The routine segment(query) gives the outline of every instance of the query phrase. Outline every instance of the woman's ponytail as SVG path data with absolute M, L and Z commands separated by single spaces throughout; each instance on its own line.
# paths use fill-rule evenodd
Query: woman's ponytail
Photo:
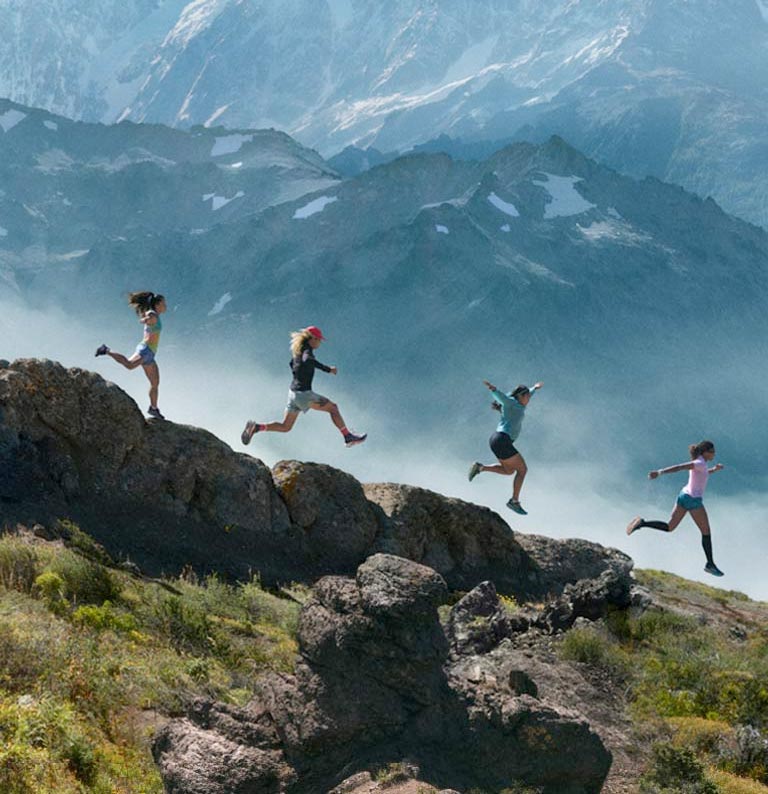
M 148 311 L 155 309 L 158 304 L 165 300 L 164 296 L 150 291 L 129 292 L 128 303 L 135 309 L 136 313 L 140 316 Z
M 699 457 L 704 453 L 714 450 L 714 443 L 709 440 L 704 440 L 696 444 L 689 445 L 689 452 L 691 459 L 695 459 Z

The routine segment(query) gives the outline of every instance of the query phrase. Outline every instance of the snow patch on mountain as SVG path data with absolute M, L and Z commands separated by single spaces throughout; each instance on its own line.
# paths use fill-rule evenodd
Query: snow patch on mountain
M 512 204 L 501 199 L 495 192 L 491 192 L 488 197 L 488 201 L 494 206 L 502 212 L 512 217 L 519 217 L 519 213 L 516 207 Z
M 537 180 L 532 180 L 547 192 L 551 200 L 546 204 L 544 218 L 550 218 L 577 215 L 592 209 L 595 205 L 585 200 L 575 188 L 575 184 L 583 180 L 579 177 L 571 176 L 566 177 L 549 174 L 545 174 L 545 181 Z
M 579 231 L 588 241 L 593 242 L 604 240 L 615 243 L 631 245 L 643 245 L 653 240 L 649 235 L 633 231 L 628 224 L 621 222 L 616 223 L 609 221 L 596 221 L 587 226 L 578 226 Z
M 74 160 L 66 153 L 60 149 L 56 148 L 51 148 L 36 155 L 37 169 L 46 173 L 54 173 L 65 170 L 71 170 L 74 164 Z
M 213 316 L 218 314 L 222 311 L 226 304 L 232 300 L 232 296 L 231 293 L 227 292 L 219 298 L 212 308 L 208 313 L 208 316 Z
M 254 135 L 233 134 L 229 135 L 216 137 L 211 152 L 211 156 L 214 157 L 238 152 L 244 144 L 253 141 Z
M 172 45 L 181 48 L 185 47 L 199 34 L 209 28 L 215 18 L 223 11 L 229 0 L 192 0 L 183 10 L 176 24 L 170 32 L 163 43 L 163 47 Z
M 436 232 L 444 234 L 449 234 L 449 229 L 445 225 L 437 224 L 435 226 Z
M 6 133 L 24 119 L 28 115 L 15 109 L 11 109 L 0 115 L 0 126 Z
M 509 224 L 505 224 L 500 227 L 500 231 L 507 233 L 511 231 L 511 228 Z
M 8 230 L 1 226 L 0 227 L 0 237 L 6 237 L 8 234 Z
M 293 219 L 305 219 L 320 212 L 329 204 L 338 200 L 338 197 L 322 196 L 297 209 L 294 213 Z
M 43 123 L 46 128 L 53 131 L 58 131 L 58 124 L 55 122 L 49 120 L 45 120 Z
M 212 211 L 216 211 L 220 209 L 236 199 L 243 197 L 245 194 L 241 189 L 233 197 L 228 198 L 214 194 L 215 193 L 204 194 L 202 198 L 204 202 L 212 198 Z

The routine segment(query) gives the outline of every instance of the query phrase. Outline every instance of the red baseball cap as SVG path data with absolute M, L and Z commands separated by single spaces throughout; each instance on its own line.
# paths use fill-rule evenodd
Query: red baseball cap
M 323 335 L 320 329 L 316 326 L 310 326 L 306 328 L 305 327 L 305 331 L 312 335 L 316 339 L 324 340 L 326 339 Z

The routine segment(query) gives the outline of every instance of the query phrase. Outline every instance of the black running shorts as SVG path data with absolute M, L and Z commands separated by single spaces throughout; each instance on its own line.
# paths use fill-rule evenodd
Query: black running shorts
M 501 432 L 494 432 L 489 439 L 490 448 L 498 460 L 505 460 L 519 454 L 508 434 Z

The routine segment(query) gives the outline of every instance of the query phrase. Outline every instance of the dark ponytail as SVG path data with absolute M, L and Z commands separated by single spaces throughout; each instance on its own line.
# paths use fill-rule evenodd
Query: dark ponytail
M 713 451 L 715 447 L 713 442 L 709 440 L 704 440 L 696 444 L 689 445 L 689 451 L 691 459 L 696 459 L 706 452 Z
M 136 313 L 140 316 L 148 311 L 155 309 L 158 304 L 165 300 L 164 296 L 150 291 L 130 292 L 128 298 L 128 303 L 135 309 Z

